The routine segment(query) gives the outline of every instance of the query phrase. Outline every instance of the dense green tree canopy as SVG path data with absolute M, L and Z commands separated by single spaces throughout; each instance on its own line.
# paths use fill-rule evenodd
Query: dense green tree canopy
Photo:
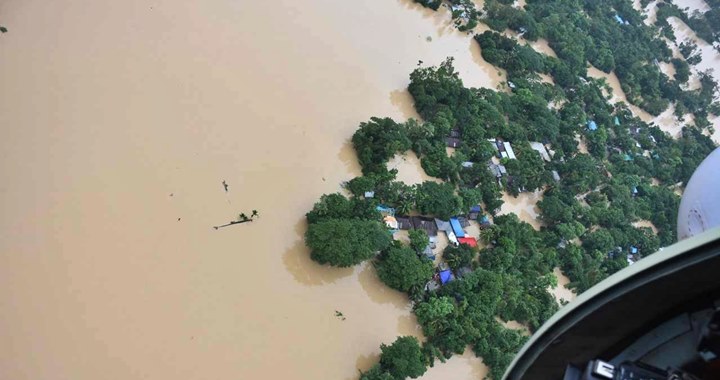
M 431 181 L 427 181 L 417 186 L 416 205 L 419 212 L 425 215 L 429 215 L 436 216 L 442 219 L 447 219 L 455 215 L 461 211 L 462 201 L 455 193 L 455 188 L 452 184 L 446 183 L 436 183 Z
M 396 243 L 391 246 L 380 256 L 375 265 L 379 277 L 385 284 L 394 289 L 405 292 L 417 292 L 421 290 L 427 281 L 429 281 L 433 273 L 433 266 L 431 262 L 422 259 L 410 248 Z
M 377 211 L 373 202 L 363 200 L 356 198 L 349 199 L 338 193 L 321 195 L 320 200 L 316 203 L 311 211 L 305 215 L 309 223 L 315 223 L 329 219 L 357 219 L 380 220 L 380 215 Z
M 457 246 L 448 245 L 443 252 L 443 259 L 452 269 L 456 270 L 463 267 L 469 267 L 476 256 L 477 252 L 476 249 L 465 244 L 461 244 Z
M 340 219 L 328 219 L 309 225 L 305 237 L 306 244 L 311 249 L 311 258 L 319 263 L 342 267 L 355 265 L 374 256 L 379 251 L 384 249 L 390 244 L 391 238 L 389 233 L 381 223 L 375 221 Z
M 364 174 L 388 171 L 385 163 L 397 153 L 405 152 L 411 148 L 411 143 L 402 126 L 389 118 L 371 118 L 370 122 L 361 123 L 359 128 L 352 137 L 352 142 L 354 146 Z
M 410 248 L 417 252 L 421 252 L 429 243 L 429 238 L 425 230 L 417 229 L 413 229 L 408 232 L 410 241 Z
M 398 337 L 391 345 L 381 345 L 381 353 L 380 362 L 381 368 L 389 373 L 397 380 L 402 380 L 408 378 L 416 378 L 422 375 L 426 372 L 426 368 L 423 354 L 416 338 L 411 336 Z

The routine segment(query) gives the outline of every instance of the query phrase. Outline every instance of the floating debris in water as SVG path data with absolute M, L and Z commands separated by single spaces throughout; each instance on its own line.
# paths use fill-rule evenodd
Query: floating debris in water
M 231 221 L 223 225 L 215 226 L 212 227 L 216 230 L 229 226 L 237 224 L 245 223 L 254 221 L 255 218 L 259 218 L 259 212 L 256 210 L 252 210 L 251 216 L 249 217 L 244 213 L 240 213 L 237 219 L 238 220 Z

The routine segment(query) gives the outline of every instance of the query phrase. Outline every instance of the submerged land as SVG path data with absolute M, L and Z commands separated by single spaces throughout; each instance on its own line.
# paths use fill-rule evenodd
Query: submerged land
M 350 137 L 373 116 L 390 117 L 400 131 L 437 127 L 425 143 L 413 136 L 428 151 L 396 150 L 385 166 L 399 169 L 395 180 L 411 185 L 428 181 L 453 185 L 456 196 L 476 174 L 461 165 L 454 180 L 432 176 L 468 161 L 477 170 L 487 168 L 486 154 L 498 155 L 494 148 L 476 157 L 467 157 L 471 129 L 460 133 L 458 148 L 444 147 L 443 167 L 428 166 L 428 156 L 441 157 L 443 117 L 454 126 L 463 117 L 421 108 L 408 75 L 418 68 L 432 78 L 449 56 L 456 77 L 439 80 L 468 100 L 471 110 L 480 98 L 502 113 L 517 101 L 507 78 L 517 72 L 494 65 L 473 35 L 492 30 L 479 13 L 477 27 L 460 32 L 447 5 L 435 11 L 410 0 L 369 0 L 362 4 L 323 0 L 259 2 L 177 0 L 106 2 L 7 0 L 0 5 L 0 120 L 3 124 L 0 199 L 0 282 L 0 378 L 149 379 L 257 378 L 354 379 L 381 363 L 381 344 L 391 346 L 398 336 L 413 336 L 397 346 L 410 352 L 426 343 L 409 370 L 425 379 L 478 379 L 501 370 L 503 361 L 535 327 L 512 313 L 541 321 L 560 298 L 571 299 L 578 284 L 590 284 L 622 261 L 587 261 L 585 237 L 594 230 L 609 232 L 613 238 L 644 236 L 653 244 L 655 235 L 620 226 L 622 235 L 607 227 L 612 219 L 602 208 L 628 194 L 627 168 L 615 169 L 618 152 L 600 158 L 584 123 L 571 128 L 578 152 L 591 156 L 586 162 L 606 165 L 618 184 L 604 178 L 597 193 L 572 201 L 567 191 L 550 195 L 573 177 L 555 167 L 578 153 L 559 151 L 551 140 L 552 160 L 536 165 L 542 186 L 533 191 L 534 171 L 525 178 L 503 156 L 490 160 L 506 167 L 505 181 L 490 180 L 482 196 L 501 204 L 494 214 L 483 200 L 478 220 L 460 228 L 476 240 L 478 251 L 457 247 L 444 256 L 445 247 L 452 245 L 445 232 L 438 233 L 431 269 L 421 260 L 416 279 L 432 278 L 443 263 L 477 271 L 483 264 L 479 250 L 499 252 L 499 244 L 485 243 L 482 231 L 498 231 L 498 238 L 531 239 L 536 260 L 512 270 L 521 256 L 468 276 L 502 286 L 503 304 L 462 298 L 449 290 L 471 284 L 459 277 L 435 290 L 438 299 L 419 310 L 415 297 L 387 286 L 405 287 L 390 260 L 375 255 L 361 264 L 340 268 L 317 264 L 304 242 L 307 213 L 322 194 L 342 193 L 350 201 L 350 193 L 340 185 L 364 174 Z M 642 205 L 666 187 L 676 194 L 683 188 L 670 183 L 689 171 L 707 148 L 695 132 L 710 136 L 710 127 L 681 132 L 702 114 L 694 95 L 676 93 L 692 112 L 676 117 L 677 99 L 656 117 L 642 109 L 615 71 L 605 72 L 590 65 L 582 97 L 626 101 L 629 114 L 620 114 L 621 127 L 640 126 L 649 143 L 632 136 L 619 148 L 639 153 L 632 140 L 661 153 L 665 177 L 646 179 L 654 164 L 643 167 L 639 189 L 653 191 L 626 201 L 632 225 L 671 235 Z M 703 61 L 691 66 L 682 91 L 701 89 L 701 72 L 719 65 L 715 49 L 678 16 L 667 16 L 675 41 L 662 32 L 673 58 L 657 60 L 660 71 L 680 81 L 684 57 L 679 45 L 691 39 L 697 46 L 684 48 L 691 58 L 700 52 Z M 558 197 L 574 213 L 588 217 L 583 234 L 565 243 L 583 260 L 577 266 L 601 264 L 596 278 L 573 274 L 557 246 L 560 232 L 580 234 L 579 226 L 544 218 Z M 550 35 L 531 40 L 510 24 L 492 29 L 546 56 L 562 59 L 563 54 Z M 554 109 L 547 125 L 552 130 L 568 95 L 555 75 L 538 72 L 538 81 L 563 90 L 554 101 L 529 87 L 531 103 L 540 98 Z M 518 161 L 534 160 L 524 138 L 486 130 L 477 139 L 499 138 L 511 144 Z M 507 333 L 506 345 L 485 346 L 477 339 L 459 355 L 460 345 L 480 332 L 489 338 Z M 593 120 L 615 145 L 614 126 L 582 106 L 579 114 Z M 254 221 L 216 230 L 211 227 L 257 209 L 263 215 Z M 404 216 L 422 216 L 414 198 L 409 211 L 385 201 L 382 188 L 373 198 Z M 641 22 L 652 26 L 661 2 L 632 5 L 648 17 Z M 513 174 L 526 183 L 515 197 L 506 183 Z M 393 260 L 420 256 L 402 246 L 394 248 Z M 697 0 L 686 4 L 705 13 L 713 4 Z M 521 302 L 531 284 L 540 301 Z M 370 208 L 367 214 L 387 232 L 387 223 Z M 401 229 L 392 236 L 409 244 L 411 231 Z M 591 103 L 615 116 L 623 106 L 606 108 L 599 100 Z M 512 268 L 506 280 L 494 281 L 500 267 Z M 480 303 L 493 306 L 476 314 L 466 312 Z M 542 275 L 540 282 L 523 280 L 532 270 Z M 448 186 L 422 187 L 448 196 Z M 521 1 L 510 6 L 518 11 L 535 5 Z M 514 113 L 498 127 L 521 121 Z M 639 84 L 652 89 L 654 73 Z M 496 227 L 480 229 L 483 215 Z M 717 128 L 717 116 L 708 110 L 707 120 Z M 609 88 L 591 81 L 603 77 Z M 478 195 L 467 191 L 463 203 Z M 388 364 L 374 371 L 383 377 Z M 521 243 L 517 256 L 529 252 Z M 463 204 L 457 215 L 470 214 Z M 510 80 L 520 90 L 527 84 Z M 552 169 L 562 177 L 556 185 Z M 415 234 L 416 247 L 425 241 Z M 504 250 L 514 247 L 502 239 Z M 653 122 L 669 139 L 651 127 Z

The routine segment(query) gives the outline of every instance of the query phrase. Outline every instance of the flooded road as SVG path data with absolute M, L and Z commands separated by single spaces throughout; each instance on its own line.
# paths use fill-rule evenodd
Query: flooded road
M 122 2 L 7 0 L 0 7 L 7 33 L 0 36 L 0 105 L 2 172 L 0 234 L 0 340 L 0 379 L 102 379 L 317 378 L 353 379 L 377 360 L 378 346 L 400 334 L 420 335 L 405 296 L 384 287 L 369 267 L 336 270 L 311 263 L 302 242 L 303 216 L 320 194 L 339 191 L 339 183 L 360 173 L 348 140 L 359 123 L 376 114 L 403 119 L 413 116 L 410 98 L 402 94 L 417 60 L 436 65 L 450 54 L 467 85 L 496 87 L 495 69 L 482 62 L 471 39 L 445 26 L 446 18 L 405 1 L 374 1 L 361 7 L 331 0 L 262 2 L 163 0 Z M 257 208 L 260 219 L 216 231 L 212 227 Z M 459 357 L 458 378 L 478 371 Z M 336 309 L 348 318 L 343 321 L 333 316 Z

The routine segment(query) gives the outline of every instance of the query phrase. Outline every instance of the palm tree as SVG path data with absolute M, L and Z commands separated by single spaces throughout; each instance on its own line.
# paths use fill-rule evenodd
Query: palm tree
M 480 238 L 486 243 L 492 243 L 492 242 L 497 236 L 497 231 L 495 227 L 491 226 L 480 230 Z
M 257 210 L 252 210 L 251 218 L 255 217 L 259 217 L 259 214 Z
M 406 215 L 412 210 L 411 205 L 409 200 L 402 197 L 398 202 L 396 208 L 396 212 L 401 215 Z
M 242 213 L 239 216 L 239 220 L 243 221 L 247 221 L 249 219 L 246 214 Z

